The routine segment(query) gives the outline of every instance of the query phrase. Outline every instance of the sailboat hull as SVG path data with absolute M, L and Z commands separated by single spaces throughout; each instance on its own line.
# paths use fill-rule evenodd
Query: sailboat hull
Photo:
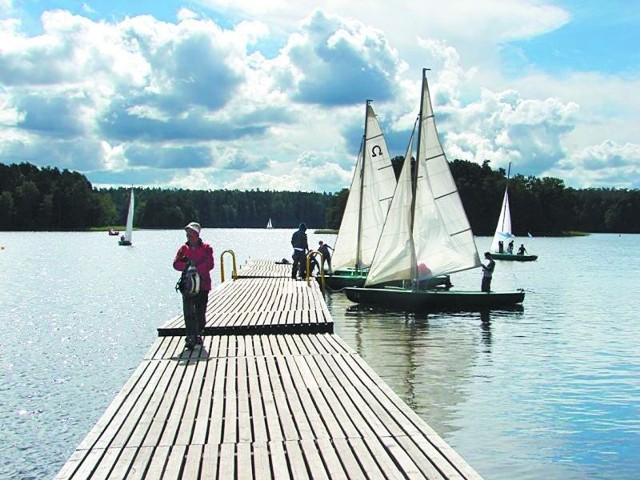
M 349 287 L 364 287 L 365 282 L 367 277 L 365 273 L 357 272 L 353 270 L 340 270 L 331 275 L 325 275 L 324 279 L 325 285 L 328 289 L 335 291 L 342 290 Z M 450 278 L 447 274 L 423 280 L 421 280 L 421 288 L 435 288 L 441 285 L 446 285 L 450 284 Z M 401 287 L 403 282 L 400 279 L 399 281 L 389 282 L 379 285 L 379 287 L 392 286 Z M 320 277 L 317 277 L 318 282 L 321 282 Z
M 392 287 L 390 288 L 346 288 L 344 292 L 349 300 L 356 303 L 377 306 L 396 310 L 411 311 L 427 311 L 440 309 L 461 310 L 510 307 L 520 304 L 524 301 L 525 294 L 523 290 L 508 292 L 493 292 L 440 290 L 421 290 L 417 291 Z
M 528 262 L 537 260 L 538 256 L 536 255 L 523 255 L 504 253 L 491 253 L 491 255 L 494 260 L 509 261 Z

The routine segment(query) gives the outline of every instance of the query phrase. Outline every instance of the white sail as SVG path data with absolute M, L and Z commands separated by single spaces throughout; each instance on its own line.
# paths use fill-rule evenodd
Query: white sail
M 505 189 L 501 210 L 492 243 L 490 248 L 492 252 L 499 252 L 499 242 L 502 241 L 504 246 L 503 248 L 506 249 L 507 243 L 513 239 L 514 235 L 512 234 L 511 219 L 509 203 L 508 189 Z
M 410 142 L 402 172 L 365 285 L 369 286 L 392 280 L 416 280 L 420 277 L 444 275 L 481 266 L 470 226 L 437 133 L 426 77 L 423 73 L 422 97 L 418 131 L 418 147 L 415 186 L 411 188 L 410 169 L 412 147 Z
M 423 83 L 420 137 L 418 142 L 419 148 L 418 178 L 425 172 L 424 167 L 426 163 L 427 182 L 418 180 L 415 211 L 414 238 L 418 265 L 424 262 L 434 276 L 453 273 L 478 267 L 481 263 L 471 228 L 437 132 L 426 76 L 423 75 Z M 444 233 L 434 226 L 437 222 L 444 228 Z
M 333 269 L 352 268 L 360 270 L 368 268 L 372 261 L 375 250 L 393 194 L 396 182 L 394 173 L 386 143 L 373 109 L 367 101 L 366 109 L 365 132 L 362 149 L 359 154 L 351 185 L 348 199 L 341 223 L 332 258 Z
M 273 229 L 272 224 L 271 218 L 269 218 L 266 228 L 271 229 L 272 227 Z
M 410 141 L 403 166 L 387 216 L 365 284 L 367 286 L 395 280 L 410 279 L 412 275 L 412 266 L 415 260 L 410 220 L 410 213 L 412 201 L 411 161 L 412 147 L 412 141 Z
M 134 214 L 134 193 L 132 188 L 131 192 L 126 224 L 126 230 L 124 236 L 124 241 L 131 243 L 132 239 L 133 224 Z

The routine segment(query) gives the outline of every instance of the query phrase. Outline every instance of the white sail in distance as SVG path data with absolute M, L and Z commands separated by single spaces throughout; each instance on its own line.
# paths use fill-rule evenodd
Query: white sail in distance
M 508 189 L 505 189 L 500 215 L 498 221 L 492 242 L 491 247 L 490 246 L 492 252 L 499 252 L 499 242 L 502 241 L 504 250 L 507 248 L 507 243 L 513 239 L 514 235 L 512 234 L 511 219 L 509 203 Z
M 134 192 L 132 188 L 130 195 L 130 199 L 128 211 L 127 216 L 126 226 L 126 230 L 124 236 L 124 240 L 131 243 L 132 237 L 133 225 L 135 204 L 134 197 Z

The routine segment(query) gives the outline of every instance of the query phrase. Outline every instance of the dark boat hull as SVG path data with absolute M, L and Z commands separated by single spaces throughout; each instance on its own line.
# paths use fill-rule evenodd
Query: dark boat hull
M 462 310 L 484 308 L 498 308 L 509 307 L 520 304 L 524 301 L 525 294 L 523 290 L 519 290 L 511 292 L 493 292 L 442 290 L 421 290 L 417 291 L 399 288 L 390 287 L 388 288 L 345 288 L 344 292 L 350 301 L 361 304 L 377 306 L 396 310 L 415 311 L 426 311 L 440 309 Z
M 325 285 L 328 289 L 336 291 L 337 290 L 341 290 L 347 287 L 363 287 L 366 279 L 366 274 L 343 272 L 336 272 L 332 275 L 325 274 L 324 279 Z M 318 275 L 317 279 L 320 283 L 320 278 Z
M 537 260 L 538 256 L 536 255 L 523 255 L 504 253 L 492 253 L 491 255 L 494 260 L 526 262 L 533 261 Z
M 367 277 L 366 274 L 347 271 L 338 271 L 331 275 L 325 275 L 324 278 L 326 288 L 335 291 L 342 290 L 349 287 L 364 287 L 365 282 Z M 444 275 L 420 281 L 421 282 L 421 288 L 436 288 L 442 285 L 450 284 L 450 279 L 448 275 Z M 380 285 L 380 287 L 391 286 L 402 287 L 402 281 L 397 281 L 395 282 L 390 282 Z M 319 283 L 321 283 L 321 279 L 318 275 L 317 279 Z

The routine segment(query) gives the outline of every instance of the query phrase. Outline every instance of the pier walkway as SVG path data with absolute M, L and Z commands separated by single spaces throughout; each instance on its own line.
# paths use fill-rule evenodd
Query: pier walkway
M 191 352 L 184 349 L 182 317 L 174 318 L 158 329 L 159 335 L 143 361 L 55 478 L 59 479 L 112 478 L 141 479 L 356 479 L 383 478 L 478 479 L 482 478 L 375 374 L 359 355 L 333 333 L 333 323 L 318 285 L 290 279 L 290 266 L 256 261 L 243 268 L 236 281 L 228 281 L 211 291 L 204 344 Z

